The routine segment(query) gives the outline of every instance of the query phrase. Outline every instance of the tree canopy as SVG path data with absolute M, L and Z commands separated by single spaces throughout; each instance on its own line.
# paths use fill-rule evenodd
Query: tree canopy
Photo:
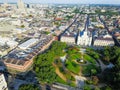
M 64 43 L 58 42 L 60 41 L 56 41 L 54 42 L 53 42 L 49 50 L 44 53 L 37 56 L 34 61 L 34 69 L 36 73 L 39 80 L 40 81 L 44 83 L 52 83 L 56 81 L 57 75 L 55 72 L 55 69 L 53 65 L 52 64 L 54 61 L 56 57 L 61 56 L 65 53 L 62 52 L 64 48 L 66 48 L 67 45 Z
M 24 84 L 20 86 L 18 90 L 41 90 L 39 87 L 33 84 Z

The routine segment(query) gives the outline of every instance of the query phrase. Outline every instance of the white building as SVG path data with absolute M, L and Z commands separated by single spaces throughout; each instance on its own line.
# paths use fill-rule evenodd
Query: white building
M 8 90 L 7 83 L 6 83 L 4 75 L 0 73 L 0 90 Z
M 75 44 L 75 35 L 72 33 L 64 33 L 66 34 L 62 35 L 60 40 L 61 42 L 65 42 L 69 44 Z
M 19 20 L 13 20 L 12 19 L 11 24 L 14 25 L 20 26 L 21 25 L 21 21 Z
M 26 11 L 24 2 L 22 0 L 18 0 L 18 4 L 17 2 L 18 8 L 18 12 L 26 14 Z
M 9 47 L 14 48 L 18 45 L 18 42 L 11 40 L 10 40 L 7 42 L 6 43 Z
M 20 34 L 26 32 L 27 30 L 23 28 L 16 28 L 14 29 L 13 29 L 15 34 Z
M 115 44 L 113 39 L 112 36 L 111 36 L 107 34 L 108 35 L 102 36 L 104 37 L 99 37 L 96 39 L 95 39 L 94 43 L 94 47 L 99 48 L 99 47 L 110 46 L 114 46 Z
M 17 46 L 18 44 L 19 43 L 15 41 L 8 37 L 0 37 L 0 45 L 3 46 L 7 44 L 9 47 L 13 48 Z
M 15 48 L 18 44 L 18 42 L 17 42 L 12 39 L 8 37 L 0 37 L 0 55 L 3 56 L 8 54 L 8 52 Z
M 92 40 L 92 35 L 89 34 L 91 33 L 87 30 L 87 26 L 86 29 L 82 31 L 80 31 L 80 35 L 79 33 L 77 40 L 77 45 L 86 46 L 91 46 Z
M 29 39 L 29 40 L 23 43 L 18 46 L 20 49 L 27 49 L 38 42 L 38 39 Z
M 97 38 L 94 42 L 94 46 L 98 47 L 99 45 L 99 47 L 108 46 L 114 46 L 114 42 L 113 39 L 109 38 Z
M 23 1 L 22 0 L 18 0 L 18 9 L 25 9 L 25 6 Z

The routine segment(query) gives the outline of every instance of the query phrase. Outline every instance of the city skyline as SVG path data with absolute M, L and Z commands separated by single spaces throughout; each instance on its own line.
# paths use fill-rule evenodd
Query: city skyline
M 118 0 L 98 0 L 100 1 L 96 0 L 88 0 L 90 1 L 86 0 L 51 0 L 53 1 L 49 0 L 44 1 L 42 0 L 28 0 L 30 1 L 26 0 L 22 0 L 26 3 L 39 3 L 48 4 L 46 3 L 55 4 L 120 4 L 120 1 Z M 18 0 L 1 0 L 0 2 L 3 3 L 5 2 L 12 3 L 10 2 L 14 3 L 18 2 Z
M 120 7 L 120 0 L 58 0 L 11 0 L 0 0 L 0 72 L 0 90 L 43 90 L 47 89 L 52 90 L 110 90 L 119 90 L 120 86 L 120 69 Z

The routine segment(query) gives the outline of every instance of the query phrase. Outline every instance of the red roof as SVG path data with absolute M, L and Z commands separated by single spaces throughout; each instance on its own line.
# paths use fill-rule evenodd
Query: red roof
M 55 20 L 59 20 L 58 21 L 63 19 L 61 18 L 55 18 Z

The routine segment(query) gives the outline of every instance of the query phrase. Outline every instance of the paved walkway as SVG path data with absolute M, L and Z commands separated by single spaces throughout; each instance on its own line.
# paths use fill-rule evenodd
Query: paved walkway
M 18 90 L 19 86 L 23 84 L 27 84 L 27 82 L 19 79 L 15 79 L 14 84 L 14 90 Z
M 61 73 L 58 67 L 58 66 L 53 63 L 53 67 L 54 66 L 56 70 L 55 71 L 59 77 L 63 79 L 65 82 L 67 80 L 65 76 Z
M 76 82 L 78 88 L 83 88 L 85 83 L 84 80 L 85 82 L 86 78 L 82 76 L 75 76 Z
M 98 58 L 99 64 L 100 66 L 102 71 L 104 71 L 107 67 L 107 65 L 106 65 L 99 59 Z

